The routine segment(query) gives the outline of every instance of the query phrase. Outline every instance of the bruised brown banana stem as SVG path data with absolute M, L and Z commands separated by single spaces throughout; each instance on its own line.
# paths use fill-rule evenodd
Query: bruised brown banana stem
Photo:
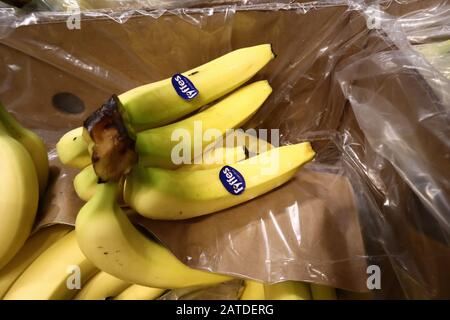
M 92 152 L 92 162 L 97 175 L 102 182 L 112 181 L 116 182 L 120 180 L 123 175 L 129 172 L 138 159 L 135 149 L 135 142 L 129 135 L 119 110 L 120 101 L 116 95 L 113 95 L 101 108 L 97 110 L 85 120 L 84 127 L 88 132 L 94 144 Z

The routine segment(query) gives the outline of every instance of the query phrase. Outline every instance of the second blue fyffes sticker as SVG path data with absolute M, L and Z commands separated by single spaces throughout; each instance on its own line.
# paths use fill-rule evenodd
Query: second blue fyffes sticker
M 181 74 L 176 74 L 172 76 L 172 84 L 178 95 L 182 98 L 186 100 L 190 100 L 196 97 L 199 93 L 199 92 L 192 82 L 186 77 Z
M 239 195 L 243 193 L 246 187 L 245 179 L 239 171 L 230 166 L 224 166 L 219 173 L 219 177 L 223 185 L 228 192 L 233 195 Z

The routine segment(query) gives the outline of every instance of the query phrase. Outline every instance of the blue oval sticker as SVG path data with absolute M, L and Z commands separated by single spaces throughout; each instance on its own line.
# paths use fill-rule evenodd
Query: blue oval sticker
M 180 74 L 176 74 L 172 76 L 172 84 L 178 95 L 182 98 L 186 100 L 190 100 L 196 97 L 199 93 L 199 92 L 191 81 L 186 77 Z
M 239 171 L 229 166 L 224 166 L 219 173 L 219 177 L 223 185 L 228 192 L 234 195 L 239 195 L 243 193 L 246 187 L 246 184 L 244 178 Z

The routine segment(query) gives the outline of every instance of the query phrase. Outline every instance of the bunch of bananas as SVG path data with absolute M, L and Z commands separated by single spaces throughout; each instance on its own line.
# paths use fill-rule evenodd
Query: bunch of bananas
M 49 171 L 47 151 L 43 142 L 36 134 L 20 125 L 12 115 L 0 104 L 0 148 L 1 152 L 0 163 L 0 171 L 2 175 L 0 186 L 0 269 L 9 263 L 24 244 L 30 233 L 36 216 L 40 195 L 45 191 Z
M 53 225 L 40 230 L 27 240 L 25 244 L 12 260 L 0 271 L 0 299 L 9 300 L 59 300 L 63 299 L 86 300 L 103 300 L 107 299 L 122 300 L 151 300 L 156 299 L 163 295 L 167 290 L 159 288 L 148 287 L 130 283 L 100 270 L 83 255 L 77 243 L 76 233 L 71 226 L 63 225 Z M 240 295 L 240 300 L 280 300 L 337 299 L 333 288 L 311 284 L 311 288 L 307 283 L 289 281 L 271 285 L 246 280 Z M 74 266 L 78 269 L 79 287 L 70 287 L 70 274 Z M 206 285 L 184 287 L 185 293 L 202 290 Z M 175 260 L 167 259 L 169 269 Z
M 84 126 L 70 131 L 61 138 L 56 147 L 60 161 L 65 165 L 82 170 L 74 179 L 75 192 L 86 202 L 77 216 L 75 230 L 68 226 L 56 225 L 43 229 L 28 239 L 38 205 L 39 195 L 45 188 L 48 175 L 48 162 L 45 147 L 37 136 L 23 128 L 2 108 L 0 114 L 0 146 L 7 154 L 0 159 L 0 168 L 7 178 L 0 182 L 0 193 L 16 197 L 2 196 L 2 219 L 7 222 L 0 225 L 0 236 L 9 236 L 0 243 L 0 298 L 13 299 L 155 299 L 169 289 L 205 287 L 232 280 L 229 276 L 190 268 L 177 259 L 169 250 L 137 229 L 123 210 L 124 205 L 147 218 L 169 220 L 187 219 L 217 212 L 253 199 L 289 181 L 300 167 L 314 158 L 315 153 L 308 142 L 279 147 L 241 131 L 229 132 L 239 128 L 258 111 L 273 90 L 265 79 L 241 87 L 274 57 L 271 46 L 266 44 L 234 51 L 196 68 L 168 79 L 142 86 L 112 98 L 85 121 Z M 333 290 L 295 282 L 267 285 L 247 281 L 241 299 L 309 299 L 316 296 L 333 297 Z M 189 137 L 187 147 L 182 150 L 184 163 L 174 162 L 174 152 L 180 154 L 178 139 Z M 202 133 L 200 138 L 196 137 L 199 125 Z M 70 273 L 78 276 L 71 280 Z M 208 130 L 214 134 L 202 134 Z
M 72 227 L 64 225 L 54 225 L 39 231 L 26 241 L 24 246 L 9 264 L 0 271 L 0 299 L 9 300 L 60 300 L 65 299 L 88 300 L 103 300 L 109 298 L 117 299 L 148 300 L 157 298 L 166 291 L 162 289 L 150 288 L 131 284 L 100 271 L 83 254 L 79 248 L 76 238 L 76 234 Z M 71 279 L 73 274 L 73 284 Z

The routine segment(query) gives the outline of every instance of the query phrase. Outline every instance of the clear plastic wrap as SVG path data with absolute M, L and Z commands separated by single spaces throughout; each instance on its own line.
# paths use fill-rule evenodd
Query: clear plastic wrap
M 375 290 L 375 296 L 385 298 L 397 297 L 422 298 L 450 297 L 450 280 L 446 270 L 450 261 L 449 242 L 450 206 L 449 191 L 449 109 L 442 92 L 429 82 L 448 86 L 448 81 L 410 45 L 412 37 L 424 37 L 421 23 L 425 17 L 436 16 L 445 11 L 445 1 L 401 1 L 342 1 L 278 3 L 258 1 L 225 3 L 215 6 L 196 1 L 194 8 L 170 8 L 170 1 L 161 9 L 88 11 L 80 15 L 80 29 L 69 30 L 66 23 L 71 13 L 24 13 L 11 9 L 1 9 L 0 26 L 0 98 L 21 121 L 44 137 L 50 150 L 53 183 L 48 191 L 37 228 L 50 223 L 73 223 L 82 202 L 73 193 L 72 180 L 76 170 L 64 168 L 58 161 L 54 147 L 60 136 L 70 129 L 79 126 L 87 115 L 99 106 L 113 93 L 120 93 L 139 85 L 165 78 L 176 72 L 186 70 L 236 48 L 270 42 L 278 56 L 254 79 L 268 79 L 275 92 L 246 127 L 280 129 L 282 145 L 309 139 L 317 152 L 317 158 L 300 171 L 294 180 L 273 192 L 240 206 L 209 216 L 177 222 L 153 221 L 137 216 L 134 221 L 145 227 L 165 244 L 184 262 L 194 267 L 272 283 L 287 280 L 315 282 L 353 291 L 367 291 L 367 265 L 378 265 L 381 269 L 381 290 Z M 62 112 L 53 105 L 55 95 L 64 92 L 74 94 L 82 100 L 84 108 L 80 113 Z
M 448 297 L 447 279 L 444 271 L 449 262 L 450 180 L 449 116 L 450 104 L 448 98 L 450 83 L 441 70 L 411 46 L 411 40 L 420 38 L 423 42 L 428 30 L 430 40 L 438 35 L 443 40 L 448 39 L 448 20 L 441 17 L 448 16 L 449 8 L 445 2 L 435 3 L 426 9 L 407 14 L 397 19 L 380 12 L 380 28 L 386 35 L 385 43 L 371 45 L 347 61 L 335 74 L 347 99 L 350 103 L 358 126 L 364 135 L 364 142 L 355 140 L 355 131 L 344 126 L 344 137 L 353 146 L 348 148 L 357 167 L 363 171 L 368 183 L 376 192 L 372 193 L 379 209 L 372 208 L 371 220 L 376 228 L 370 233 L 388 255 L 391 264 L 406 296 L 412 298 Z

